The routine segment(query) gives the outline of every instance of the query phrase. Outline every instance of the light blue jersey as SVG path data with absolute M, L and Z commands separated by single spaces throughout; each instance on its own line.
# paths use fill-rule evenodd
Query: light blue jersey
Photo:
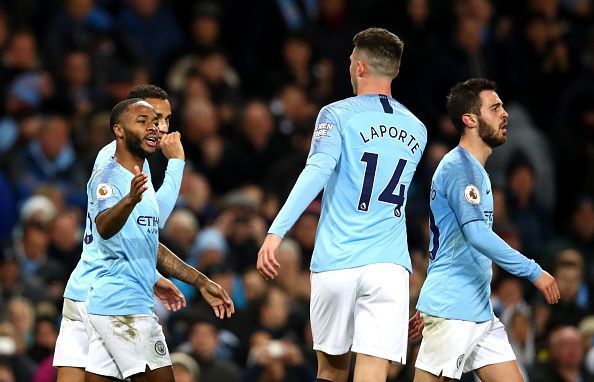
M 143 193 L 142 199 L 134 208 L 121 230 L 108 240 L 104 240 L 99 234 L 96 238 L 99 251 L 100 268 L 89 290 L 86 302 L 88 312 L 93 314 L 108 315 L 150 314 L 154 305 L 152 288 L 156 278 L 156 261 L 159 227 L 159 208 L 154 190 L 151 183 L 147 182 L 148 189 Z M 129 193 L 131 181 L 134 175 L 114 160 L 103 167 L 98 168 L 91 178 L 88 186 L 91 221 L 95 222 L 98 214 L 112 207 Z
M 393 99 L 383 95 L 367 94 L 346 99 L 324 107 L 318 115 L 307 165 L 282 209 L 269 231 L 282 237 L 304 210 L 303 201 L 309 203 L 324 186 L 322 207 L 311 265 L 312 272 L 320 272 L 357 267 L 377 263 L 393 263 L 401 265 L 410 271 L 411 265 L 408 251 L 405 215 L 406 196 L 416 168 L 422 156 L 427 140 L 426 128 L 410 111 Z
M 93 220 L 90 215 L 91 208 L 90 197 L 93 191 L 89 189 L 90 181 L 87 185 L 87 210 L 86 223 L 81 257 L 69 279 L 63 297 L 76 301 L 86 301 L 88 290 L 91 284 L 96 278 L 100 268 L 97 240 L 98 234 Z M 176 159 L 170 159 L 167 168 L 163 184 L 157 192 L 160 213 L 159 222 L 161 229 L 172 211 L 178 196 L 183 174 L 184 161 Z M 113 141 L 100 150 L 96 158 L 93 168 L 93 174 L 100 168 L 112 162 L 115 154 L 116 146 L 116 141 Z M 151 180 L 151 175 L 148 161 L 144 161 L 143 170 Z
M 493 222 L 493 200 L 491 184 L 487 173 L 479 161 L 462 147 L 458 146 L 447 154 L 439 164 L 433 176 L 430 197 L 430 242 L 428 275 L 422 288 L 417 306 L 418 310 L 434 316 L 476 322 L 492 320 L 493 312 L 490 300 L 490 286 L 492 275 L 492 259 L 509 272 L 519 276 L 527 277 L 533 282 L 540 274 L 542 269 L 533 261 L 528 259 L 510 247 L 491 230 Z

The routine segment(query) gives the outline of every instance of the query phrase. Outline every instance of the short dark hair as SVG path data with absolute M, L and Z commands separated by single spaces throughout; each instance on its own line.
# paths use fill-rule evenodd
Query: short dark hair
M 122 101 L 117 104 L 112 108 L 110 116 L 110 129 L 115 136 L 114 125 L 120 122 L 122 116 L 127 110 L 129 106 L 135 103 L 143 101 L 143 99 L 139 98 L 129 98 Z
M 161 88 L 155 85 L 149 84 L 142 84 L 136 86 L 129 91 L 128 96 L 129 99 L 136 98 L 144 99 L 151 98 L 155 99 L 166 100 L 168 96 L 167 92 Z
M 464 130 L 465 126 L 461 118 L 465 113 L 472 113 L 480 115 L 481 102 L 480 93 L 485 90 L 496 91 L 497 87 L 496 82 L 483 78 L 473 78 L 457 84 L 451 88 L 447 96 L 447 108 L 451 122 L 461 134 Z
M 369 60 L 368 64 L 377 74 L 394 79 L 398 73 L 399 68 L 404 46 L 404 42 L 399 37 L 385 29 L 379 28 L 369 28 L 356 34 L 353 40 L 353 44 L 356 48 L 365 52 Z

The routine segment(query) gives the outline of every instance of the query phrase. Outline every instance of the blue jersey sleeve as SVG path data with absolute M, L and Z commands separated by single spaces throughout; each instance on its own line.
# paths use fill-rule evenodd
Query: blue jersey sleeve
M 179 193 L 183 176 L 183 171 L 185 163 L 183 160 L 177 159 L 169 159 L 163 183 L 161 187 L 156 191 L 156 196 L 159 207 L 159 225 L 161 229 L 164 227 L 165 223 L 175 206 Z
M 303 212 L 325 186 L 340 157 L 342 146 L 342 138 L 337 118 L 329 107 L 324 107 L 319 113 L 314 131 L 309 155 L 304 169 L 300 175 L 284 205 L 271 226 L 268 232 L 283 237 L 294 224 Z
M 479 187 L 481 183 L 480 175 L 473 169 L 469 165 L 468 167 L 463 165 L 462 168 L 452 167 L 450 171 L 443 171 L 441 179 L 448 202 L 456 217 L 458 223 L 461 227 L 472 221 L 480 220 L 484 220 L 483 209 L 481 205 L 481 200 Z
M 94 220 L 99 213 L 114 206 L 115 204 L 125 196 L 120 189 L 124 189 L 121 184 L 118 184 L 117 177 L 110 176 L 110 174 L 105 172 L 99 171 L 92 180 L 89 198 L 94 206 L 92 216 Z
M 541 267 L 533 260 L 527 258 L 519 252 L 512 248 L 488 227 L 484 220 L 476 220 L 464 225 L 461 229 L 471 246 L 481 253 L 488 257 L 506 271 L 519 277 L 525 277 L 534 282 L 541 275 L 542 271 Z
M 269 233 L 272 233 L 282 238 L 286 233 L 295 223 L 301 214 L 320 192 L 325 185 L 337 162 L 332 158 L 325 154 L 320 153 L 310 156 L 304 169 L 300 175 L 285 203 L 269 229 Z
M 155 277 L 153 282 L 153 286 L 158 282 L 161 277 L 163 277 L 157 269 L 155 272 Z
M 319 113 L 316 122 L 315 130 L 313 134 L 309 157 L 319 153 L 325 154 L 337 161 L 339 160 L 342 149 L 342 137 L 338 119 L 333 111 L 328 107 L 324 107 Z

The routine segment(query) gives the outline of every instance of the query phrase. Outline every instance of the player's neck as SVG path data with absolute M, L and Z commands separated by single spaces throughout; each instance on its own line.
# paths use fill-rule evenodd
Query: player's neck
M 360 81 L 357 85 L 357 95 L 372 94 L 382 94 L 391 97 L 391 82 L 376 80 L 368 80 L 366 81 Z
M 473 137 L 468 134 L 465 134 L 461 137 L 459 145 L 467 151 L 472 155 L 484 166 L 487 160 L 492 153 L 492 148 L 486 144 L 483 140 L 478 137 Z
M 116 148 L 116 152 L 114 158 L 114 160 L 120 164 L 124 168 L 133 173 L 134 173 L 134 166 L 138 166 L 142 170 L 144 163 L 144 159 L 138 156 L 132 154 L 132 153 L 118 145 Z

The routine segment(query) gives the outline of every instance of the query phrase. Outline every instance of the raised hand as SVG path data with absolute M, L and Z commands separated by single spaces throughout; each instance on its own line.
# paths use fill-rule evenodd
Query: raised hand
M 539 277 L 534 283 L 535 287 L 539 289 L 544 296 L 548 304 L 554 304 L 558 302 L 561 297 L 555 278 L 547 272 L 543 270 L 541 275 Z
M 266 237 L 258 254 L 257 267 L 258 272 L 266 279 L 273 279 L 277 276 L 280 265 L 275 258 L 278 249 L 282 240 L 279 236 L 272 234 L 268 234 Z
M 134 166 L 134 173 L 135 175 L 131 182 L 131 186 L 130 191 L 128 195 L 133 204 L 139 203 L 142 199 L 142 195 L 148 188 L 147 184 L 148 180 L 148 175 L 140 170 L 138 166 Z
M 175 312 L 186 306 L 186 301 L 184 296 L 181 292 L 171 281 L 163 277 L 161 277 L 155 284 L 153 287 L 153 290 L 155 294 L 161 301 L 167 310 Z
M 207 279 L 203 286 L 198 288 L 206 302 L 212 307 L 217 318 L 224 319 L 225 317 L 230 318 L 235 311 L 233 302 L 226 291 L 218 284 L 209 279 Z
M 173 133 L 163 135 L 160 142 L 160 146 L 164 156 L 168 159 L 172 159 L 173 158 L 178 159 L 185 160 L 185 155 L 182 143 L 181 142 L 181 136 L 179 132 L 171 132 Z

